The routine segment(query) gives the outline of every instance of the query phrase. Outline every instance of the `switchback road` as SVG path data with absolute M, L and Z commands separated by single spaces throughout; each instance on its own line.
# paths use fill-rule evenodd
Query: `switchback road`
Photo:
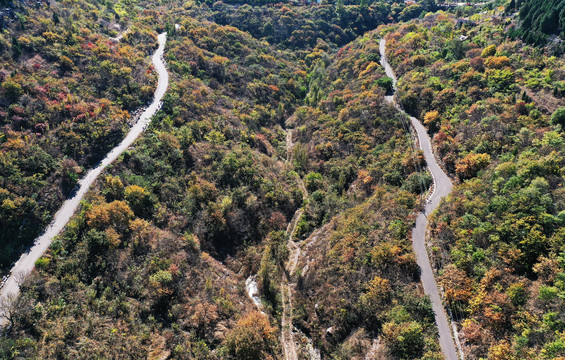
M 454 343 L 448 319 L 443 306 L 442 301 L 430 262 L 426 248 L 426 230 L 428 222 L 427 215 L 433 212 L 438 206 L 442 198 L 448 195 L 452 189 L 452 184 L 448 176 L 446 175 L 438 164 L 433 153 L 430 137 L 428 135 L 426 129 L 417 118 L 409 116 L 411 123 L 417 134 L 420 146 L 422 150 L 429 169 L 433 177 L 434 183 L 432 195 L 428 199 L 423 213 L 419 214 L 416 220 L 416 224 L 412 231 L 413 246 L 421 272 L 421 280 L 425 292 L 430 298 L 435 315 L 435 319 L 439 330 L 439 339 L 441 348 L 444 355 L 447 360 L 457 360 L 458 358 L 456 347 Z M 396 92 L 396 77 L 386 57 L 386 43 L 385 39 L 380 39 L 380 47 L 381 63 L 385 69 L 386 75 L 393 79 L 393 88 Z M 395 101 L 393 96 L 386 96 L 386 100 L 402 111 L 399 105 Z

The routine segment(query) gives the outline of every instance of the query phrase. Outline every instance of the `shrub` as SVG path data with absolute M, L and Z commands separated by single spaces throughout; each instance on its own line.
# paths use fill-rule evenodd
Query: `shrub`
M 236 359 L 246 360 L 263 359 L 274 350 L 276 342 L 275 329 L 270 325 L 266 316 L 257 311 L 249 313 L 239 320 L 235 328 L 227 335 L 226 344 L 229 351 Z
M 494 45 L 489 45 L 482 51 L 481 56 L 481 57 L 486 58 L 492 56 L 494 56 L 496 52 L 496 46 Z
M 561 107 L 554 111 L 554 112 L 551 117 L 551 122 L 555 125 L 560 125 L 563 127 L 565 127 L 565 107 Z
M 488 166 L 491 162 L 491 158 L 489 154 L 476 154 L 472 153 L 467 155 L 456 164 L 456 172 L 459 177 L 463 179 L 467 179 L 476 176 L 478 172 Z
M 384 339 L 390 350 L 389 350 L 393 356 L 404 359 L 409 358 L 419 358 L 421 355 L 424 348 L 424 339 L 421 325 L 415 322 L 396 323 L 388 322 L 383 327 L 383 331 Z
M 324 184 L 323 181 L 322 174 L 318 173 L 311 172 L 306 175 L 304 179 L 305 185 L 308 191 L 311 192 L 322 189 Z
M 376 82 L 376 84 L 385 90 L 387 94 L 391 94 L 393 91 L 393 81 L 391 78 L 384 76 L 386 77 L 379 78 Z

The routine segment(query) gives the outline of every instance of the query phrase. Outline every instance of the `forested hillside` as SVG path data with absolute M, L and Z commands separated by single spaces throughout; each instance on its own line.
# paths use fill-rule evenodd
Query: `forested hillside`
M 278 358 L 281 352 L 275 325 L 282 311 L 278 285 L 288 249 L 282 231 L 298 208 L 305 207 L 297 226 L 296 234 L 303 239 L 344 210 L 363 203 L 372 208 L 385 196 L 394 212 L 394 227 L 385 226 L 401 243 L 411 225 L 410 215 L 419 202 L 416 195 L 425 189 L 418 185 L 420 175 L 427 185 L 431 180 L 415 171 L 423 165 L 398 115 L 392 107 L 382 105 L 383 96 L 390 85 L 378 65 L 377 47 L 365 48 L 367 54 L 357 59 L 352 49 L 332 61 L 332 47 L 319 42 L 306 61 L 297 61 L 294 52 L 275 49 L 236 28 L 180 17 L 177 28 L 165 24 L 170 30 L 166 58 L 173 80 L 161 110 L 148 132 L 97 184 L 78 214 L 48 254 L 37 262 L 37 272 L 22 286 L 22 294 L 11 313 L 11 336 L 3 341 L 4 355 L 16 349 L 27 356 L 74 358 L 107 354 L 118 357 L 125 352 L 134 357 L 163 356 L 202 358 Z M 412 330 L 423 333 L 433 353 L 437 348 L 429 307 L 423 299 L 408 241 L 398 247 L 408 275 L 397 278 L 382 268 L 388 265 L 377 259 L 366 270 L 392 280 L 398 294 L 416 293 L 423 303 L 410 311 Z M 260 273 L 259 283 L 271 321 L 252 311 L 251 301 L 244 296 L 243 276 Z M 162 22 L 158 9 L 133 23 L 134 27 Z M 308 196 L 304 202 L 298 181 L 304 180 Z M 383 330 L 379 327 L 369 326 L 368 337 Z M 292 131 L 293 147 L 288 148 L 286 131 Z M 384 349 L 392 359 L 402 354 Z M 336 351 L 332 345 L 323 353 Z M 366 253 L 373 245 L 358 250 Z
M 565 237 L 565 195 L 563 190 L 565 161 L 564 134 L 563 130 L 565 62 L 562 55 L 556 56 L 501 36 L 507 24 L 488 14 L 470 18 L 479 26 L 470 25 L 457 29 L 454 16 L 443 14 L 426 16 L 424 20 L 380 30 L 389 41 L 388 52 L 400 78 L 400 100 L 405 108 L 424 120 L 433 136 L 437 152 L 445 167 L 461 183 L 432 218 L 432 252 L 449 307 L 454 313 L 461 327 L 461 337 L 468 358 L 555 358 L 564 355 L 563 338 L 561 283 Z
M 393 94 L 393 83 L 380 64 L 379 39 L 386 38 L 386 52 L 399 80 L 396 98 L 402 108 L 425 123 L 442 166 L 455 182 L 454 190 L 430 218 L 430 256 L 466 359 L 551 359 L 565 357 L 564 275 L 565 271 L 565 62 L 559 41 L 545 47 L 525 45 L 515 34 L 532 43 L 557 31 L 546 31 L 560 2 L 510 1 L 504 6 L 464 6 L 438 12 L 434 2 L 323 1 L 319 4 L 191 1 L 105 1 L 80 0 L 7 4 L 0 40 L 0 263 L 4 272 L 46 225 L 81 177 L 124 137 L 139 110 L 151 100 L 157 77 L 149 60 L 159 32 L 168 32 L 164 56 L 171 80 L 161 106 L 143 135 L 98 177 L 69 224 L 22 282 L 20 296 L 11 303 L 0 304 L 8 319 L 0 341 L 0 359 L 442 359 L 431 302 L 424 293 L 410 232 L 434 184 L 406 116 L 384 98 Z M 256 280 L 261 304 L 250 297 L 245 280 Z
M 111 147 L 121 140 L 132 118 L 132 112 L 149 100 L 153 90 L 153 78 L 145 55 L 156 45 L 155 36 L 149 29 L 151 23 L 141 23 L 126 34 L 119 44 L 109 37 L 117 35 L 117 24 L 122 29 L 140 12 L 133 9 L 126 14 L 118 5 L 111 2 L 102 4 L 78 1 L 58 3 L 48 7 L 46 3 L 40 3 L 35 7 L 21 5 L 12 9 L 14 20 L 4 13 L 3 21 L 5 29 L 0 35 L 0 190 L 0 267 L 3 272 L 13 259 L 43 230 L 64 198 L 68 196 L 85 169 L 99 161 Z
M 89 167 L 97 163 L 124 135 L 129 126 L 135 119 L 135 111 L 147 103 L 152 94 L 155 79 L 146 57 L 156 43 L 155 33 L 149 29 L 166 25 L 163 21 L 153 20 L 152 2 L 137 5 L 120 2 L 55 2 L 51 5 L 48 1 L 30 4 L 22 3 L 12 4 L 0 14 L 2 24 L 6 29 L 0 36 L 1 68 L 0 79 L 1 83 L 0 120 L 3 130 L 0 136 L 2 161 L 0 167 L 0 194 L 3 204 L 0 208 L 0 244 L 5 250 L 0 255 L 0 271 L 7 271 L 11 262 L 24 250 L 49 222 L 64 198 L 68 196 Z M 430 1 L 421 4 L 405 5 L 380 3 L 349 5 L 251 7 L 247 5 L 238 8 L 219 2 L 215 3 L 212 11 L 204 4 L 189 3 L 174 9 L 171 13 L 212 20 L 220 24 L 234 25 L 254 36 L 293 50 L 288 52 L 289 61 L 305 58 L 309 67 L 320 52 L 351 41 L 360 34 L 383 23 L 413 18 L 434 7 Z M 290 101 L 294 103 L 305 95 L 306 87 L 302 85 Z M 175 5 L 170 4 L 164 11 L 170 11 Z M 119 41 L 114 38 L 120 34 L 124 37 Z
M 427 1 L 407 4 L 403 2 L 391 4 L 387 2 L 375 1 L 370 4 L 363 1 L 357 5 L 346 5 L 340 1 L 315 6 L 293 6 L 286 4 L 281 4 L 270 7 L 244 5 L 237 7 L 217 1 L 212 7 L 212 18 L 216 23 L 233 25 L 245 31 L 258 38 L 264 38 L 272 44 L 284 47 L 289 47 L 298 53 L 308 53 L 321 41 L 334 46 L 342 46 L 352 41 L 357 37 L 381 24 L 412 19 L 428 11 L 437 9 L 433 1 Z
M 519 10 L 519 24 L 518 28 L 510 33 L 513 36 L 517 35 L 521 37 L 527 42 L 541 44 L 545 43 L 550 35 L 559 35 L 561 39 L 565 38 L 565 1 L 561 0 L 512 0 L 507 7 L 508 11 Z

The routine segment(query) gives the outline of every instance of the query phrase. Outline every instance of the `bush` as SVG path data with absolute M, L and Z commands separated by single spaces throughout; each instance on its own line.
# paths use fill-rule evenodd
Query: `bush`
M 551 119 L 552 124 L 556 125 L 560 125 L 563 127 L 565 127 L 565 107 L 560 107 L 552 114 Z
M 324 184 L 322 176 L 320 173 L 316 173 L 312 172 L 306 175 L 304 180 L 305 184 L 306 187 L 309 192 L 314 192 L 318 190 L 322 189 Z
M 492 56 L 494 56 L 496 52 L 496 46 L 494 45 L 489 45 L 482 51 L 481 56 L 481 57 L 486 58 Z
M 421 355 L 425 345 L 421 325 L 415 322 L 408 322 L 404 323 L 386 323 L 383 328 L 384 339 L 389 348 L 390 353 L 395 357 L 404 359 L 409 358 L 419 358 Z
M 46 257 L 40 257 L 35 263 L 35 267 L 39 269 L 46 269 L 48 266 L 50 262 L 50 259 Z
M 387 94 L 392 94 L 393 90 L 393 79 L 389 78 L 391 77 L 386 77 L 379 78 L 376 82 L 376 84 L 385 90 Z
M 16 101 L 23 93 L 23 90 L 20 84 L 10 80 L 3 82 L 2 87 L 7 98 L 12 102 Z
M 274 350 L 276 341 L 275 330 L 270 324 L 266 316 L 257 311 L 249 313 L 239 320 L 236 326 L 228 335 L 226 339 L 226 343 L 230 353 L 237 359 L 246 360 L 263 359 Z
M 456 164 L 456 172 L 458 176 L 462 179 L 467 179 L 476 176 L 478 172 L 488 166 L 491 162 L 491 158 L 489 154 L 476 154 L 472 153 L 467 155 Z
M 426 191 L 430 186 L 432 182 L 432 178 L 429 174 L 425 173 L 415 173 L 411 175 L 407 179 L 402 186 L 402 189 L 416 194 L 419 194 Z

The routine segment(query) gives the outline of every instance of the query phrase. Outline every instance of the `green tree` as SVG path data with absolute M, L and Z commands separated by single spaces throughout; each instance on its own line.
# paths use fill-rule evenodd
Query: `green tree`
M 306 175 L 304 179 L 305 185 L 309 192 L 313 192 L 317 190 L 322 189 L 324 184 L 322 174 L 318 173 L 311 172 Z
M 555 125 L 561 125 L 562 128 L 565 128 L 565 107 L 561 107 L 554 111 L 554 112 L 551 117 L 551 122 Z
M 21 85 L 11 80 L 8 80 L 3 83 L 2 84 L 2 89 L 3 89 L 6 96 L 11 102 L 13 102 L 17 101 L 19 97 L 23 94 L 23 89 Z
M 386 94 L 392 94 L 393 90 L 393 79 L 392 79 L 389 77 L 385 76 L 380 78 L 376 81 L 376 84 L 385 90 Z
M 129 185 L 125 190 L 125 199 L 132 209 L 137 216 L 144 218 L 151 216 L 153 208 L 153 204 L 151 200 L 150 193 L 144 188 L 140 186 L 136 185 Z
M 383 325 L 383 331 L 384 339 L 389 348 L 392 355 L 398 358 L 407 359 L 419 358 L 422 354 L 424 347 L 424 339 L 422 326 L 416 322 L 412 321 L 410 322 L 398 323 L 390 322 Z
M 336 11 L 339 16 L 343 18 L 345 15 L 345 11 L 344 1 L 342 0 L 337 0 L 336 5 Z

